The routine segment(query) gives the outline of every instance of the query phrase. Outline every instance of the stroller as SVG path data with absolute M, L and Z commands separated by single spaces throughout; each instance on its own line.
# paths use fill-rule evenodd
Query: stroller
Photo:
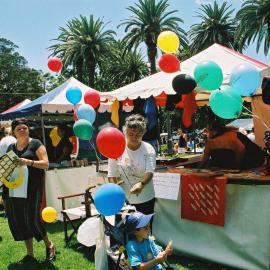
M 120 213 L 115 215 L 115 221 L 116 225 L 112 225 L 106 218 L 105 216 L 100 214 L 99 217 L 104 226 L 104 231 L 105 235 L 109 236 L 111 241 L 111 245 L 109 249 L 107 249 L 107 254 L 108 256 L 114 264 L 113 270 L 128 270 L 132 269 L 129 263 L 128 258 L 125 248 L 128 241 L 128 236 L 126 232 L 126 216 L 136 212 L 136 208 L 129 203 L 126 198 L 126 205 L 122 208 Z M 166 260 L 162 265 L 163 269 L 170 270 L 178 270 L 178 268 L 169 264 Z M 88 192 L 88 201 L 94 204 L 94 199 L 91 192 Z M 121 181 L 117 183 L 120 185 L 122 183 Z
M 104 225 L 105 231 L 104 230 L 105 235 L 109 236 L 110 238 L 115 244 L 110 247 L 107 252 L 108 255 L 115 265 L 113 269 L 117 270 L 120 269 L 124 270 L 128 270 L 132 269 L 129 263 L 128 258 L 125 248 L 128 241 L 128 236 L 126 232 L 126 216 L 137 211 L 134 206 L 128 205 L 122 209 L 121 213 L 116 215 L 116 225 L 112 226 L 110 222 L 108 222 L 104 216 L 100 215 L 101 220 Z M 163 269 L 172 270 L 177 270 L 178 268 L 169 264 L 166 260 L 162 265 Z

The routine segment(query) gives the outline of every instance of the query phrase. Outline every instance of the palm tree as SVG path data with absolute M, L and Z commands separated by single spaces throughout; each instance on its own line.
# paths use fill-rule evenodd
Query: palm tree
M 220 8 L 215 0 L 213 5 L 209 4 L 202 5 L 199 9 L 201 11 L 197 13 L 197 17 L 201 19 L 200 23 L 192 25 L 190 31 L 188 32 L 191 42 L 191 49 L 192 53 L 197 53 L 215 43 L 218 43 L 223 45 L 237 50 L 238 46 L 235 40 L 235 34 L 236 24 L 232 16 L 234 10 L 230 8 L 232 7 L 227 5 L 227 2 L 223 2 Z
M 175 16 L 170 16 L 178 11 L 167 11 L 168 7 L 169 7 L 168 0 L 161 0 L 157 2 L 156 0 L 140 0 L 134 6 L 130 6 L 127 8 L 132 14 L 131 18 L 123 21 L 119 26 L 125 26 L 125 32 L 128 34 L 124 37 L 123 41 L 127 44 L 127 48 L 137 47 L 143 42 L 146 44 L 148 57 L 150 63 L 151 73 L 152 74 L 156 72 L 157 41 L 158 34 L 164 30 L 169 30 L 173 31 L 179 35 L 182 44 L 187 44 L 186 35 L 185 31 L 179 27 L 179 23 L 183 23 L 183 20 Z
M 257 41 L 256 49 L 258 53 L 260 47 L 263 42 L 264 50 L 264 54 L 267 55 L 269 50 L 270 42 L 270 0 L 246 0 L 242 5 L 236 16 L 239 23 L 238 28 L 237 35 L 239 38 L 240 45 L 242 46 L 245 44 L 249 45 L 252 42 Z
M 100 73 L 98 79 L 99 89 L 108 91 L 113 89 L 118 88 L 131 83 L 140 79 L 148 75 L 149 73 L 147 64 L 143 61 L 143 56 L 140 51 L 138 52 L 135 50 L 126 50 L 125 45 L 120 41 L 116 41 L 110 45 L 110 49 L 109 53 L 105 54 L 100 63 Z M 109 81 L 109 85 L 105 83 Z
M 84 68 L 86 69 L 88 76 L 88 82 L 89 86 L 94 87 L 94 80 L 96 67 L 101 57 L 108 49 L 109 45 L 114 39 L 115 32 L 111 30 L 104 31 L 105 26 L 103 21 L 100 18 L 95 21 L 92 14 L 88 22 L 86 17 L 81 15 L 80 19 L 76 18 L 67 23 L 67 29 L 60 27 L 61 32 L 57 39 L 55 39 L 58 43 L 49 47 L 53 51 L 53 55 L 59 55 L 63 60 L 64 66 L 73 65 L 76 69 L 78 75 L 78 79 L 82 81 Z

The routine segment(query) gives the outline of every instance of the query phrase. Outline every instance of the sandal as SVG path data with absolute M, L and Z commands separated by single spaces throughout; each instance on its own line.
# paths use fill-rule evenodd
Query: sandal
M 48 261 L 52 261 L 56 256 L 56 249 L 54 245 L 53 244 L 50 248 L 46 248 L 46 260 Z

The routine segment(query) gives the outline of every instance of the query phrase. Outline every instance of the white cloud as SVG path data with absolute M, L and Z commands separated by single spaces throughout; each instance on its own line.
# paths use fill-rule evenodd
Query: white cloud
M 195 3 L 199 5 L 206 4 L 210 4 L 214 2 L 210 0 L 195 0 Z

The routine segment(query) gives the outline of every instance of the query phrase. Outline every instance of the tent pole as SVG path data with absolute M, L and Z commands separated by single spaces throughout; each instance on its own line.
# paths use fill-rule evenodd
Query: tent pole
M 43 112 L 41 115 L 41 123 L 42 131 L 43 143 L 46 149 L 45 131 L 44 125 L 44 121 Z
M 167 129 L 167 135 L 168 133 L 167 142 L 167 151 L 168 155 L 172 155 L 173 153 L 172 137 L 171 128 L 171 113 L 168 111 L 166 115 Z

